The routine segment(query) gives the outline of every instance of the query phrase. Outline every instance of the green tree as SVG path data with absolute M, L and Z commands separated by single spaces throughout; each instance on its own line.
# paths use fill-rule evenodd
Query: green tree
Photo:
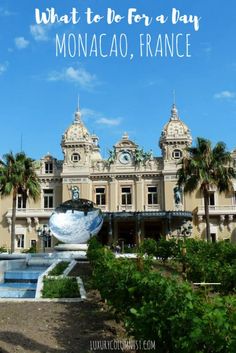
M 11 235 L 11 253 L 13 253 L 15 249 L 15 234 L 16 212 L 17 196 L 18 194 L 22 195 L 23 200 L 26 201 L 27 197 L 32 197 L 35 201 L 40 194 L 40 185 L 38 177 L 35 169 L 34 164 L 32 159 L 26 156 L 25 152 L 16 153 L 15 155 L 11 152 L 4 155 L 2 160 L 0 162 L 0 194 L 3 196 L 12 195 L 12 212 Z
M 198 137 L 196 142 L 196 146 L 187 148 L 188 156 L 182 159 L 181 166 L 177 173 L 178 180 L 178 184 L 180 187 L 184 187 L 184 192 L 188 192 L 191 193 L 199 188 L 203 194 L 206 226 L 206 233 L 207 241 L 210 241 L 209 203 L 209 194 L 211 186 L 216 186 L 220 193 L 229 191 L 232 187 L 232 179 L 236 177 L 236 173 L 232 165 L 231 153 L 226 150 L 226 145 L 222 142 L 218 142 L 213 148 L 210 140 Z

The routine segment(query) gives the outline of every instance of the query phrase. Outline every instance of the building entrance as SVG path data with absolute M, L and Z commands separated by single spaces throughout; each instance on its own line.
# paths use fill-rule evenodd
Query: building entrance
M 147 238 L 151 238 L 157 240 L 159 240 L 161 238 L 162 230 L 161 224 L 156 222 L 145 222 L 144 225 L 144 237 Z
M 117 238 L 119 243 L 123 241 L 125 245 L 132 245 L 136 244 L 136 229 L 135 222 L 121 222 L 123 223 L 118 223 L 117 228 Z

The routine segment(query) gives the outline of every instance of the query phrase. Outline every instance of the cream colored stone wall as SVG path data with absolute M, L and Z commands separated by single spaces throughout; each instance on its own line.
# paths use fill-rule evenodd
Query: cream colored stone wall
M 143 176 L 137 177 L 137 171 L 131 177 L 121 179 L 114 176 L 107 180 L 102 178 L 102 172 L 100 176 L 102 180 L 93 180 L 87 177 L 83 179 L 90 181 L 75 183 L 60 183 L 51 181 L 49 184 L 42 184 L 42 188 L 50 188 L 54 189 L 54 198 L 55 206 L 66 200 L 71 198 L 70 186 L 77 185 L 80 189 L 80 197 L 90 199 L 95 202 L 96 195 L 95 191 L 97 187 L 104 187 L 106 191 L 106 204 L 103 210 L 115 212 L 120 211 L 125 209 L 135 211 L 144 211 L 149 209 L 156 210 L 176 211 L 173 195 L 173 191 L 177 181 L 174 175 L 166 175 L 163 177 L 158 173 L 151 178 Z M 229 206 L 228 213 L 211 215 L 211 231 L 216 234 L 216 240 L 231 239 L 235 240 L 234 230 L 236 226 L 235 219 L 235 214 L 230 214 L 230 208 L 234 202 L 233 194 L 224 195 L 216 192 L 215 199 L 215 206 Z M 26 214 L 25 217 L 17 217 L 16 234 L 25 234 L 25 249 L 29 248 L 31 240 L 36 240 L 38 249 L 41 245 L 36 232 L 37 227 L 42 226 L 48 222 L 48 217 L 38 217 L 38 224 L 34 215 Z M 1 214 L 0 232 L 1 236 L 0 245 L 10 247 L 10 230 L 6 215 L 10 215 L 8 211 L 11 209 L 11 197 L 1 198 L 0 210 Z M 191 194 L 185 194 L 183 197 L 183 206 L 178 210 L 196 211 L 197 207 L 203 211 L 203 200 L 199 191 L 196 191 Z M 199 238 L 204 238 L 205 225 L 204 214 L 200 215 L 194 214 L 193 223 L 193 236 Z M 125 206 L 121 204 L 121 188 L 124 186 L 130 186 L 132 190 L 132 194 L 133 202 L 131 206 Z M 158 192 L 158 205 L 148 206 L 147 195 L 148 186 L 157 186 Z M 38 209 L 43 211 L 43 193 L 42 191 L 40 199 L 35 202 L 32 200 L 28 200 L 27 205 L 31 212 Z M 23 249 L 16 248 L 16 251 L 22 251 Z
M 176 205 L 174 201 L 174 189 L 177 184 L 176 174 L 180 159 L 176 159 L 175 153 L 179 151 L 184 155 L 186 147 L 191 145 L 192 139 L 188 127 L 179 119 L 177 109 L 173 105 L 170 119 L 163 129 L 160 140 L 160 146 L 162 153 L 162 157 L 154 157 L 151 152 L 146 159 L 138 161 L 136 156 L 137 152 L 143 153 L 137 144 L 130 140 L 127 134 L 124 134 L 120 141 L 113 146 L 112 159 L 102 159 L 97 144 L 98 139 L 95 135 L 91 135 L 81 121 L 81 114 L 77 111 L 75 115 L 75 120 L 68 128 L 63 136 L 61 145 L 65 157 L 63 161 L 59 161 L 49 155 L 44 156 L 38 163 L 38 173 L 41 185 L 41 194 L 38 201 L 28 200 L 26 209 L 17 209 L 16 234 L 24 234 L 25 238 L 24 248 L 15 250 L 20 251 L 29 248 L 32 240 L 37 240 L 37 249 L 41 249 L 41 242 L 37 234 L 37 228 L 48 222 L 52 209 L 44 209 L 44 189 L 53 189 L 54 207 L 71 198 L 71 186 L 78 186 L 80 191 L 80 197 L 96 202 L 96 187 L 105 187 L 106 205 L 101 206 L 101 210 L 110 212 L 131 211 L 188 211 L 193 212 L 193 237 L 205 239 L 205 225 L 203 199 L 199 190 L 192 193 L 183 195 L 181 204 Z M 236 242 L 236 209 L 234 192 L 226 194 L 215 192 L 215 205 L 210 210 L 211 232 L 216 234 L 216 240 L 230 239 Z M 0 199 L 0 245 L 10 247 L 11 196 Z M 132 205 L 121 205 L 121 189 L 124 185 L 132 188 Z M 156 186 L 158 191 L 158 204 L 148 205 L 148 186 Z M 46 172 L 45 165 L 50 161 L 53 165 L 53 173 Z M 79 159 L 76 163 L 71 159 L 74 153 L 79 154 Z M 115 220 L 114 226 L 114 237 L 117 237 L 118 225 Z M 144 236 L 144 225 L 141 221 L 141 236 Z

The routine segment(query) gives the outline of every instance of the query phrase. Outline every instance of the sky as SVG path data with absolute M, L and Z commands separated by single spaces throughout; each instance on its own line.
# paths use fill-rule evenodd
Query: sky
M 235 43 L 236 27 L 236 0 L 125 0 L 43 0 L 0 0 L 0 113 L 1 123 L 0 156 L 10 151 L 19 152 L 22 148 L 31 158 L 38 159 L 49 152 L 58 159 L 63 159 L 60 144 L 62 135 L 72 122 L 79 101 L 83 121 L 90 132 L 98 135 L 102 155 L 106 158 L 109 149 L 120 140 L 124 132 L 141 147 L 148 151 L 152 149 L 155 156 L 161 155 L 158 143 L 164 124 L 169 120 L 171 107 L 175 100 L 181 119 L 189 126 L 194 140 L 198 136 L 210 139 L 213 143 L 224 141 L 230 151 L 236 148 L 236 47 Z M 166 57 L 164 47 L 166 36 L 169 40 L 173 37 L 177 42 L 178 56 L 175 49 L 172 56 L 168 50 Z M 87 35 L 87 56 L 78 50 L 77 40 L 79 35 L 84 41 Z M 38 24 L 43 12 L 47 13 L 48 24 Z M 103 57 L 94 48 L 95 39 L 98 46 L 101 41 Z M 110 17 L 106 17 L 109 12 L 117 15 L 116 22 L 109 23 Z M 121 37 L 121 51 L 117 45 L 117 56 L 115 56 L 115 44 L 119 42 Z M 59 45 L 61 45 L 65 37 L 64 48 L 60 54 Z M 54 21 L 52 8 L 60 21 Z M 93 19 L 101 19 L 96 23 L 88 23 Z M 152 39 L 148 46 L 146 38 Z M 125 42 L 128 48 L 126 53 Z

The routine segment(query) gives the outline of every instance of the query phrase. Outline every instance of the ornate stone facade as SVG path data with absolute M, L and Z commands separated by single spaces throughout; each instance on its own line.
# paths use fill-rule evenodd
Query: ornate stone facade
M 145 151 L 130 139 L 126 132 L 110 151 L 107 159 L 103 159 L 100 152 L 97 136 L 89 133 L 83 122 L 79 109 L 76 111 L 74 121 L 63 134 L 61 144 L 64 160 L 60 161 L 48 154 L 36 163 L 41 184 L 41 197 L 36 203 L 29 199 L 24 206 L 19 196 L 17 205 L 16 238 L 16 248 L 18 252 L 28 248 L 36 243 L 40 249 L 40 243 L 37 234 L 37 229 L 47 223 L 53 209 L 61 203 L 71 198 L 71 191 L 73 187 L 77 187 L 80 197 L 92 200 L 104 211 L 104 226 L 100 233 L 101 239 L 107 243 L 122 241 L 127 244 L 133 244 L 145 237 L 152 237 L 157 239 L 163 236 L 177 235 L 178 230 L 184 219 L 192 219 L 193 225 L 193 237 L 205 239 L 205 229 L 203 199 L 199 190 L 190 195 L 184 195 L 182 190 L 177 188 L 176 174 L 179 162 L 186 152 L 186 147 L 190 146 L 192 142 L 190 130 L 179 117 L 177 109 L 174 103 L 171 110 L 171 115 L 161 134 L 159 145 L 161 149 L 162 157 L 155 157 L 152 151 Z M 228 195 L 220 194 L 213 189 L 210 204 L 210 212 L 212 240 L 229 240 L 236 241 L 236 196 L 235 191 Z M 1 222 L 0 226 L 1 236 L 1 246 L 10 247 L 11 211 L 11 198 L 2 198 L 0 206 Z M 46 244 L 46 249 L 50 250 L 55 240 Z M 232 151 L 232 155 L 236 162 L 236 151 Z

